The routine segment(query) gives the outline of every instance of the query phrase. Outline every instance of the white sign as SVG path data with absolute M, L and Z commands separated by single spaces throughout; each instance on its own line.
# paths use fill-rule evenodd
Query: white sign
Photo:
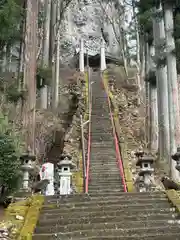
M 45 195 L 47 196 L 50 195 L 54 195 L 54 164 L 50 163 L 46 162 L 48 163 L 45 163 L 43 164 L 41 169 L 40 174 L 42 180 L 46 179 L 49 180 L 49 185 L 48 183 L 47 187 L 45 191 Z

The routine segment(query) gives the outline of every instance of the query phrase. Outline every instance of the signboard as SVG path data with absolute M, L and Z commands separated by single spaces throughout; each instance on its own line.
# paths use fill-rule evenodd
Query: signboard
M 45 191 L 45 195 L 47 196 L 50 195 L 54 195 L 54 164 L 47 162 L 48 163 L 44 163 L 41 168 L 40 173 L 41 178 L 42 180 L 47 179 L 49 180 L 49 185 L 48 183 L 47 187 Z

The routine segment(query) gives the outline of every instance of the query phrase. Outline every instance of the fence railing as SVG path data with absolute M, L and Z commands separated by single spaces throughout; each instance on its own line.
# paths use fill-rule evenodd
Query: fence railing
M 81 115 L 81 140 L 82 146 L 83 166 L 83 170 L 84 188 L 84 192 L 88 194 L 89 174 L 90 161 L 91 143 L 91 119 L 92 99 L 92 86 L 93 82 L 91 82 L 91 75 L 89 63 L 88 50 L 86 50 L 87 56 L 86 63 L 87 67 L 86 71 L 87 76 L 85 80 L 87 81 L 86 84 L 86 91 L 88 87 L 87 95 L 88 94 L 87 98 L 88 100 L 88 106 L 86 106 L 86 110 L 88 110 L 88 119 L 85 119 L 85 123 L 83 118 Z M 79 62 L 79 64 L 80 72 L 84 73 L 85 72 L 84 63 L 84 53 L 85 53 L 83 40 L 81 38 L 80 43 Z M 101 52 L 101 61 L 100 68 L 102 72 L 106 69 L 105 50 L 105 45 L 103 40 L 102 39 L 102 44 L 100 52 Z M 84 128 L 87 123 L 88 125 L 88 138 L 87 145 L 86 147 L 85 144 L 84 132 Z M 86 148 L 87 146 L 87 155 L 86 152 Z
M 122 180 L 124 191 L 125 192 L 127 192 L 127 189 L 126 182 L 124 174 L 124 169 L 121 155 L 119 145 L 118 139 L 117 137 L 115 125 L 112 111 L 110 99 L 109 94 L 108 83 L 104 81 L 103 77 L 103 73 L 102 76 L 102 81 L 104 88 L 106 92 L 108 104 L 110 115 L 112 125 L 113 133 L 115 144 L 116 156 L 117 162 Z

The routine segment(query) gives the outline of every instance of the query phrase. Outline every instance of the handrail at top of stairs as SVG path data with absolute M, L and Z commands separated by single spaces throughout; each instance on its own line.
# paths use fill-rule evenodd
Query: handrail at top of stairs
M 123 166 L 122 160 L 119 147 L 118 140 L 116 132 L 115 127 L 113 116 L 111 108 L 110 98 L 109 97 L 108 90 L 108 86 L 105 86 L 104 79 L 103 80 L 103 75 L 101 75 L 102 84 L 106 92 L 108 104 L 110 115 L 113 131 L 114 141 L 115 141 L 116 157 L 118 162 L 120 173 L 122 180 L 124 191 L 125 192 L 127 192 L 127 188 L 125 178 Z
M 92 84 L 90 82 L 90 78 L 89 67 L 88 69 L 88 96 L 89 94 L 88 100 L 89 108 L 88 106 L 89 110 L 89 116 L 88 133 L 88 140 L 87 153 L 86 170 L 85 181 L 84 180 L 85 184 L 85 193 L 88 193 L 89 176 L 90 159 L 91 142 L 91 120 L 92 104 Z

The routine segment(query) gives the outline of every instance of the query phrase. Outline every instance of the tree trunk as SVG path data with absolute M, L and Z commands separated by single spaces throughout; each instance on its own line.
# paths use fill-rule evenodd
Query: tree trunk
M 145 79 L 141 79 L 141 70 L 140 66 L 141 68 L 140 55 L 140 41 L 139 30 L 137 18 L 137 15 L 135 11 L 135 3 L 136 2 L 132 1 L 133 7 L 133 16 L 135 24 L 136 40 L 136 57 L 137 69 L 139 81 L 139 93 L 138 102 L 139 100 L 138 104 L 140 105 L 140 104 L 143 100 L 142 98 L 143 94 L 144 82 L 143 80 Z
M 26 26 L 25 49 L 25 57 L 24 78 L 24 83 L 27 87 L 27 99 L 26 103 L 24 107 L 25 118 L 25 122 L 24 123 L 27 128 L 28 131 L 27 136 L 27 147 L 34 155 L 35 151 L 35 118 L 36 96 L 36 63 L 37 41 L 37 24 L 38 10 L 38 6 L 37 1 L 31 0 L 27 0 L 26 22 Z
M 180 126 L 179 128 L 180 120 L 179 110 L 178 93 L 178 85 L 177 76 L 176 61 L 176 57 L 174 53 L 171 51 L 175 50 L 175 43 L 173 35 L 174 26 L 173 19 L 173 9 L 171 5 L 166 3 L 164 5 L 164 16 L 166 33 L 166 37 L 167 59 L 168 80 L 169 86 L 168 85 L 169 90 L 169 112 L 170 134 L 170 153 L 171 155 L 175 153 L 177 149 L 180 145 Z M 175 165 L 176 165 L 175 161 L 171 160 L 171 176 L 172 176 L 174 180 L 179 181 L 179 172 L 175 169 Z
M 50 25 L 51 7 L 51 0 L 45 0 L 45 7 L 44 5 L 45 11 L 45 18 L 44 22 L 43 37 L 43 48 L 42 65 L 44 68 L 48 68 L 49 66 L 49 54 L 50 36 Z M 46 84 L 40 91 L 41 101 L 41 108 L 43 109 L 47 109 L 48 103 L 48 88 Z
M 167 72 L 167 68 L 166 64 L 161 66 L 156 66 L 157 87 L 158 99 L 158 113 L 159 135 L 159 163 L 164 165 L 164 169 L 168 174 L 169 172 L 170 157 L 169 146 L 170 141 L 169 132 L 169 118 L 168 97 L 168 87 Z M 159 60 L 160 56 L 162 56 L 162 40 L 163 42 L 165 38 L 165 34 L 164 23 L 163 18 L 159 18 L 161 17 L 159 16 L 153 18 L 153 30 L 155 45 L 155 54 L 157 59 Z M 158 15 L 162 14 L 162 8 L 161 6 L 157 9 L 155 9 L 156 14 Z
M 152 153 L 157 153 L 158 151 L 158 114 L 157 97 L 157 86 L 152 84 L 150 86 L 150 126 L 150 149 Z M 150 51 L 149 52 L 149 60 L 150 70 L 153 71 L 155 70 L 155 65 L 153 62 L 152 58 L 155 54 L 155 50 L 153 45 L 149 47 Z
M 145 117 L 146 115 L 145 120 L 145 135 L 146 147 L 149 148 L 150 142 L 150 85 L 148 81 L 145 81 L 145 104 L 146 112 Z M 145 43 L 145 73 L 146 77 L 148 76 L 150 68 L 149 61 L 149 47 L 148 43 Z
M 151 138 L 150 145 L 150 149 L 152 153 L 157 153 L 158 149 L 158 115 L 157 98 L 157 88 L 158 87 L 150 85 L 150 98 L 151 104 L 150 111 L 151 131 L 151 135 L 150 140 Z
M 5 52 L 6 57 L 5 55 L 6 61 L 5 66 L 6 72 L 10 72 L 11 68 L 11 59 L 12 55 L 11 51 L 11 47 L 8 43 L 6 46 L 6 54 Z
M 55 76 L 56 74 L 55 57 L 56 42 L 56 38 L 57 30 L 56 31 L 57 25 L 56 27 L 57 23 L 57 3 L 56 1 L 52 1 L 51 4 L 51 24 L 50 45 L 50 62 L 52 70 L 52 84 L 51 89 L 52 93 L 52 107 L 55 111 L 55 84 L 56 80 Z
M 56 9 L 56 22 L 58 27 L 57 28 L 55 33 L 54 34 L 56 37 L 56 49 L 55 47 L 56 53 L 55 55 L 56 59 L 54 68 L 55 72 L 53 82 L 53 107 L 54 111 L 58 106 L 59 100 L 59 80 L 60 62 L 60 55 L 59 57 L 60 51 L 60 24 L 59 26 L 60 18 L 60 4 L 61 3 L 57 2 Z
M 145 44 L 144 37 L 142 36 L 140 36 L 140 60 L 141 64 L 140 69 L 140 75 L 141 81 L 143 81 L 145 76 Z

